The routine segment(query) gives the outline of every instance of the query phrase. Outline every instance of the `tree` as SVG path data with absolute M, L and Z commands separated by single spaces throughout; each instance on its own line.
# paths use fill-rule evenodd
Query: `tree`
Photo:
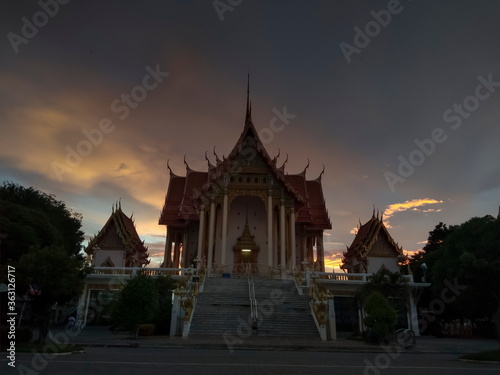
M 364 320 L 365 325 L 371 329 L 368 336 L 368 341 L 374 341 L 376 344 L 386 340 L 389 334 L 394 330 L 394 326 L 397 320 L 397 312 L 389 303 L 387 299 L 380 292 L 372 292 L 367 298 L 363 306 L 364 310 L 367 315 Z
M 409 291 L 406 280 L 402 274 L 398 272 L 392 272 L 386 269 L 382 269 L 368 277 L 368 282 L 360 287 L 356 294 L 356 300 L 361 301 L 361 304 L 364 304 L 365 300 L 375 292 L 379 293 L 390 301 L 395 308 L 400 309 L 407 309 Z
M 118 324 L 129 330 L 133 338 L 138 339 L 139 324 L 146 323 L 153 318 L 157 308 L 158 294 L 157 286 L 154 280 L 150 277 L 146 275 L 141 270 L 138 274 L 126 281 L 124 288 L 119 292 L 117 301 L 113 311 L 113 320 Z
M 84 285 L 84 279 L 91 269 L 86 266 L 82 258 L 74 256 L 69 256 L 61 247 L 55 246 L 49 246 L 41 249 L 37 248 L 33 248 L 27 253 L 21 256 L 16 268 L 17 280 L 21 290 L 27 290 L 34 285 L 39 292 L 32 295 L 31 308 L 31 312 L 36 318 L 40 332 L 39 341 L 44 344 L 49 328 L 52 306 L 56 303 L 62 304 L 70 300 L 81 293 Z
M 67 208 L 64 202 L 56 200 L 55 195 L 49 195 L 32 187 L 27 188 L 11 182 L 4 182 L 0 189 L 0 226 L 2 234 L 1 244 L 0 263 L 5 267 L 7 263 L 16 266 L 18 291 L 27 290 L 30 285 L 36 285 L 42 289 L 41 294 L 32 296 L 32 313 L 36 316 L 40 332 L 40 341 L 44 341 L 48 332 L 51 309 L 56 302 L 63 303 L 80 294 L 83 287 L 83 281 L 89 270 L 85 265 L 81 247 L 83 236 L 81 225 L 82 216 Z
M 84 233 L 81 229 L 82 215 L 67 208 L 64 202 L 56 200 L 55 195 L 49 195 L 32 187 L 27 188 L 11 182 L 4 182 L 0 189 L 0 226 L 2 234 L 7 234 L 6 238 L 2 239 L 0 261 L 4 264 L 9 259 L 14 262 L 19 260 L 21 256 L 29 251 L 31 247 L 42 248 L 48 246 L 61 246 L 67 254 L 82 257 L 81 248 Z
M 497 327 L 497 336 L 500 341 L 500 219 L 488 215 L 484 217 L 475 217 L 454 228 L 451 234 L 447 236 L 442 245 L 442 253 L 433 268 L 434 278 L 434 288 L 438 289 L 442 287 L 442 281 L 458 278 L 459 282 L 468 286 L 467 292 L 460 296 L 465 311 L 469 304 L 490 307 L 490 313 Z

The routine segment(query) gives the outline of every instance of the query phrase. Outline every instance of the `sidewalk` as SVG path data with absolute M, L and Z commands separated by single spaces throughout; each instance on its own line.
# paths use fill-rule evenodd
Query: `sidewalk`
M 289 340 L 261 338 L 253 336 L 243 340 L 232 335 L 229 347 L 222 336 L 210 337 L 187 337 L 151 336 L 141 337 L 137 340 L 131 339 L 129 334 L 125 332 L 113 333 L 106 327 L 93 327 L 89 326 L 78 332 L 71 333 L 70 343 L 93 347 L 131 347 L 177 349 L 187 348 L 194 349 L 211 349 L 228 350 L 232 344 L 234 350 L 293 350 L 326 351 L 373 352 L 385 352 L 384 347 L 344 338 L 333 341 L 295 339 Z M 500 348 L 499 340 L 489 339 L 470 339 L 438 338 L 426 336 L 418 337 L 416 346 L 408 350 L 402 349 L 408 353 L 472 353 L 490 350 L 495 350 Z M 51 329 L 51 335 L 57 337 L 65 336 L 64 329 Z

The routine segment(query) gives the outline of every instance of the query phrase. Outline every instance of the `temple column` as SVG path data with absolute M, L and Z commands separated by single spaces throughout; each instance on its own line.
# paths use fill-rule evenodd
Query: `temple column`
M 182 248 L 182 262 L 181 267 L 188 267 L 190 266 L 188 257 L 188 251 L 187 246 L 188 240 L 188 236 L 187 227 L 186 229 L 183 233 Z
M 303 230 L 302 239 L 301 257 L 301 262 L 305 259 L 307 259 L 307 237 L 305 231 L 306 230 Z
M 296 248 L 295 227 L 295 208 L 293 207 L 291 208 L 290 219 L 290 237 L 291 257 L 290 270 L 292 270 L 293 271 L 296 265 Z
M 226 263 L 226 256 L 227 236 L 227 232 L 228 210 L 228 197 L 227 190 L 225 190 L 224 194 L 223 203 L 223 207 L 222 228 L 221 253 L 221 266 L 225 265 Z
M 205 206 L 203 205 L 202 204 L 201 208 L 199 216 L 200 216 L 199 224 L 198 245 L 197 254 L 197 258 L 201 261 L 203 261 L 202 257 L 203 243 L 204 236 L 205 216 Z
M 179 268 L 180 253 L 181 237 L 179 232 L 177 231 L 176 230 L 175 237 L 174 256 L 173 267 L 175 268 Z
M 213 199 L 210 205 L 209 227 L 208 240 L 208 246 L 207 267 L 211 269 L 213 262 L 213 258 L 214 238 L 215 216 L 215 204 Z
M 317 257 L 317 261 L 319 262 L 320 266 L 320 272 L 324 272 L 325 271 L 324 260 L 324 254 L 323 239 L 323 235 L 322 233 L 316 237 Z
M 281 199 L 280 208 L 280 250 L 281 256 L 280 263 L 284 269 L 286 267 L 285 250 L 285 212 L 284 199 Z
M 273 266 L 273 215 L 273 208 L 271 191 L 268 192 L 267 213 L 267 223 L 268 241 L 267 239 L 268 247 L 268 264 L 269 266 Z
M 167 228 L 166 239 L 165 247 L 164 262 L 164 267 L 167 268 L 171 267 L 172 260 L 172 256 L 171 252 L 172 248 L 172 239 L 171 232 L 172 231 Z

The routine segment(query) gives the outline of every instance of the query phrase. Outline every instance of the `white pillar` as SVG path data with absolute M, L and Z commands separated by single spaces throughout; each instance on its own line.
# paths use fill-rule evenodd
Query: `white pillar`
M 87 289 L 87 292 L 85 305 L 83 319 L 83 327 L 86 326 L 88 313 L 89 306 L 92 289 Z
M 203 204 L 201 207 L 200 213 L 199 228 L 198 242 L 197 257 L 200 261 L 204 260 L 202 258 L 203 242 L 204 232 L 205 212 L 205 208 Z
M 268 246 L 268 262 L 269 266 L 273 266 L 273 211 L 273 207 L 272 200 L 271 191 L 268 192 L 267 218 Z
M 166 237 L 165 250 L 164 257 L 164 261 L 163 263 L 165 268 L 167 268 L 171 267 L 172 260 L 171 247 L 172 249 L 171 235 L 171 231 L 167 229 Z
M 296 248 L 295 227 L 295 211 L 294 207 L 291 208 L 290 221 L 290 237 L 291 255 L 291 259 L 290 270 L 292 270 L 293 271 L 296 266 Z
M 228 211 L 228 195 L 226 190 L 224 194 L 223 205 L 222 230 L 221 252 L 221 266 L 226 265 L 226 258 L 225 260 L 226 254 L 227 231 Z
M 210 205 L 209 227 L 208 240 L 208 253 L 207 266 L 209 269 L 212 267 L 213 259 L 214 236 L 215 214 L 215 204 L 213 200 L 212 201 Z
M 336 321 L 334 303 L 334 298 L 333 298 L 329 300 L 328 301 L 328 316 L 329 328 L 330 338 L 333 340 L 337 340 Z
M 324 262 L 324 256 L 323 237 L 323 233 L 319 234 L 321 235 L 316 236 L 317 259 L 317 260 L 320 265 L 320 271 L 323 272 L 325 271 Z
M 409 301 L 410 307 L 409 311 L 410 315 L 410 324 L 409 328 L 411 328 L 414 332 L 416 336 L 420 336 L 419 328 L 418 315 L 416 305 L 416 301 L 413 295 L 411 289 L 409 292 Z
M 282 199 L 280 205 L 280 249 L 281 257 L 280 261 L 283 268 L 286 268 L 285 249 L 285 212 L 284 199 Z
M 190 267 L 191 265 L 192 264 L 187 264 L 189 260 L 188 257 L 188 251 L 187 247 L 188 241 L 188 236 L 187 227 L 183 234 L 182 251 L 182 262 L 181 267 Z

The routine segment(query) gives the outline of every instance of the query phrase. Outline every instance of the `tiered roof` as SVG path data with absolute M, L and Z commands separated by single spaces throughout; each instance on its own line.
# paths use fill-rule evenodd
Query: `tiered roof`
M 132 217 L 127 217 L 123 212 L 121 208 L 121 203 L 116 203 L 113 207 L 111 216 L 103 227 L 96 236 L 92 238 L 84 251 L 88 254 L 94 254 L 96 248 L 102 249 L 125 250 L 126 254 L 127 265 L 134 266 L 140 266 L 149 264 L 149 254 L 147 248 L 141 240 L 136 230 Z
M 370 220 L 366 223 L 360 226 L 356 235 L 352 243 L 343 254 L 344 256 L 341 268 L 351 272 L 357 272 L 362 273 L 367 272 L 367 256 L 382 257 L 394 257 L 401 261 L 405 259 L 402 248 L 392 237 L 387 230 L 383 222 L 383 214 L 377 214 L 376 216 L 374 211 Z
M 207 157 L 208 172 L 193 171 L 186 162 L 186 177 L 180 176 L 173 173 L 172 169 L 168 166 L 170 173 L 170 180 L 164 206 L 160 216 L 159 225 L 182 226 L 189 220 L 199 220 L 197 212 L 204 196 L 213 196 L 212 192 L 220 190 L 221 182 L 238 164 L 238 158 L 250 148 L 256 151 L 256 156 L 260 158 L 273 178 L 293 200 L 297 209 L 297 222 L 305 223 L 309 229 L 331 229 L 331 224 L 325 204 L 321 183 L 321 174 L 316 180 L 306 180 L 305 174 L 307 167 L 302 173 L 295 175 L 284 174 L 286 159 L 281 167 L 277 167 L 277 160 L 278 156 L 272 159 L 267 152 L 254 126 L 251 115 L 251 105 L 247 91 L 247 107 L 244 128 L 238 140 L 227 158 L 220 160 L 214 150 L 217 165 L 213 165 Z

